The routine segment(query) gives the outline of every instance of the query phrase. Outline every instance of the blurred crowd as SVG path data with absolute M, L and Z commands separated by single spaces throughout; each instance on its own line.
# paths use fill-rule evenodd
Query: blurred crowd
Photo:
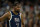
M 23 16 L 24 22 L 25 27 L 40 27 L 40 0 L 1 0 L 0 3 L 0 17 L 7 12 L 12 10 L 13 8 L 14 10 L 14 5 L 15 3 L 19 3 L 21 7 L 20 12 L 23 14 L 24 18 Z M 0 26 L 3 25 L 2 27 L 5 25 L 5 22 L 8 23 L 6 21 L 2 21 L 4 22 L 1 22 Z

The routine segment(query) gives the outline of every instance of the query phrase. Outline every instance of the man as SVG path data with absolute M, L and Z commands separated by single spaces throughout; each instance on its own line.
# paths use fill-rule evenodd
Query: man
M 14 9 L 13 11 L 8 12 L 1 17 L 0 17 L 0 21 L 3 21 L 8 18 L 9 21 L 9 27 L 21 27 L 21 22 L 22 22 L 22 24 L 25 25 L 23 24 L 23 16 L 21 15 L 21 13 L 20 13 L 20 4 L 17 3 L 15 4 Z M 8 24 L 7 25 L 8 25 Z M 8 26 L 7 27 L 8 27 Z

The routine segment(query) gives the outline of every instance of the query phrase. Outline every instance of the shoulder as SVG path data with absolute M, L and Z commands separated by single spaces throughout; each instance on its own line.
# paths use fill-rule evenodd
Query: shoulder
M 21 18 L 23 18 L 23 14 L 21 12 L 20 14 Z
M 3 15 L 7 16 L 11 15 L 10 11 L 6 13 Z

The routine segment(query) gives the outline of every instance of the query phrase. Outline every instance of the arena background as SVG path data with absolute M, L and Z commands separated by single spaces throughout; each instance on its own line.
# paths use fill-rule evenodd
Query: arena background
M 23 18 L 24 22 L 24 26 L 27 27 L 40 27 L 40 0 L 0 0 L 0 17 L 7 12 L 12 10 L 13 8 L 14 10 L 14 4 L 16 3 L 20 3 L 21 8 L 20 12 L 22 13 L 24 17 Z M 0 27 L 7 27 L 7 23 L 8 23 L 7 19 L 4 21 L 0 22 Z

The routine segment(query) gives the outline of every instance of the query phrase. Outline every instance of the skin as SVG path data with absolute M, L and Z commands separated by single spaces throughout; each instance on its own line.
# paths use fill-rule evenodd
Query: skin
M 7 24 L 5 24 L 5 27 L 7 27 Z
M 5 13 L 1 18 L 0 16 L 0 21 L 3 21 L 8 18 L 10 21 L 11 14 L 12 13 L 9 12 Z M 19 11 L 20 13 L 19 9 L 20 11 L 20 5 L 16 5 L 18 6 L 15 6 L 13 11 L 12 11 L 16 16 L 18 13 L 14 11 Z M 23 26 L 23 16 L 21 14 L 21 22 Z
M 1 22 L 0 27 L 2 27 L 2 23 Z

